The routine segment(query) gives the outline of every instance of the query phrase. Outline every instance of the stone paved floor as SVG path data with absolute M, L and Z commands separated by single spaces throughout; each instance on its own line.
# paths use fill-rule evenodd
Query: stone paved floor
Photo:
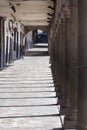
M 27 56 L 23 59 L 19 60 L 16 61 L 2 71 L 0 71 L 0 130 L 60 130 L 61 128 L 61 124 L 60 117 L 58 116 L 59 110 L 58 112 L 59 107 L 56 105 L 57 101 L 56 96 L 55 98 L 55 93 L 52 76 L 49 61 L 49 56 L 41 56 L 41 58 L 38 54 L 38 56 Z M 41 47 L 40 50 L 41 52 Z

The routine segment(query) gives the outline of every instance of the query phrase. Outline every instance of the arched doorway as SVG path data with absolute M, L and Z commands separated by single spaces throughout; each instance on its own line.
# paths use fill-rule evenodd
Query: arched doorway
M 24 38 L 24 44 L 26 52 L 26 56 L 29 56 L 32 52 L 31 53 L 32 49 L 34 50 L 35 48 L 35 53 L 33 50 L 33 54 L 36 55 L 41 55 L 41 57 L 44 53 L 44 55 L 48 55 L 48 36 L 43 30 L 38 29 L 34 30 L 32 32 L 32 30 L 27 33 Z
M 34 45 L 36 45 L 38 43 L 44 43 L 46 46 L 46 43 L 48 47 L 48 34 L 46 34 L 43 30 L 37 29 L 38 30 L 33 30 L 32 32 L 32 30 L 28 32 L 25 36 L 23 41 L 25 41 L 23 43 L 26 49 L 27 50 L 28 50 L 34 47 Z

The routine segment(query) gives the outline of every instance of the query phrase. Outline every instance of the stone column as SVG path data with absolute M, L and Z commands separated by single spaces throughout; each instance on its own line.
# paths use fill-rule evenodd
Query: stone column
M 58 31 L 59 31 L 58 34 L 58 36 L 56 48 L 58 48 L 57 51 L 57 55 L 56 53 L 57 57 L 57 66 L 58 70 L 57 68 L 58 72 L 57 70 L 57 76 L 59 88 L 59 93 L 58 91 L 59 95 L 58 93 L 59 98 L 59 102 L 57 103 L 61 103 L 62 98 L 63 96 L 64 90 L 63 86 L 64 88 L 63 83 L 63 62 L 64 64 L 63 59 L 64 58 L 63 55 L 64 57 L 63 52 L 64 47 L 63 40 L 63 36 L 62 32 L 63 34 L 62 25 L 62 21 L 61 19 L 61 23 L 60 23 Z
M 58 92 L 58 85 L 57 72 L 57 37 L 55 35 L 54 40 L 54 44 L 53 42 L 54 46 L 54 54 L 55 58 L 54 61 L 55 59 L 54 65 L 55 63 L 54 74 L 55 74 L 54 79 L 54 83 L 56 92 L 56 96 Z
M 6 67 L 6 44 L 7 40 L 6 37 L 7 39 L 6 32 L 6 21 L 4 21 L 4 67 Z
M 65 22 L 64 18 L 62 19 L 61 20 L 61 86 L 60 90 L 61 88 L 60 93 L 60 98 L 58 102 L 60 105 L 61 105 L 64 99 L 65 87 Z
M 70 55 L 69 48 L 70 44 L 69 46 L 70 42 L 70 18 L 66 17 L 65 20 L 65 88 L 64 93 L 65 91 L 64 96 L 64 100 L 61 106 L 61 114 L 66 114 L 66 110 L 63 109 L 67 108 L 66 109 L 68 108 L 70 104 L 69 105 L 70 101 L 69 103 L 70 99 Z
M 53 47 L 54 57 L 54 61 L 53 59 L 54 63 L 52 64 L 54 64 L 53 69 L 53 71 L 54 75 L 53 73 L 54 78 L 53 76 L 55 89 L 56 93 L 56 97 L 57 96 L 58 90 L 58 85 L 57 72 L 57 39 L 56 35 L 53 39 Z
M 87 0 L 78 0 L 78 107 L 77 122 L 77 130 L 87 130 Z
M 8 42 L 7 40 L 8 44 L 6 45 L 8 45 L 7 50 L 8 48 L 7 53 L 7 66 L 10 62 L 10 57 L 9 59 L 10 51 L 10 37 L 7 38 Z
M 70 27 L 71 32 L 70 45 L 70 106 L 69 111 L 65 118 L 65 128 L 76 128 L 77 116 L 77 60 L 78 62 L 77 58 L 78 44 L 78 0 L 71 0 L 71 15 L 70 20 L 71 18 L 71 27 L 70 25 L 71 29 Z
M 4 57 L 3 59 L 4 48 L 3 43 L 4 45 L 4 21 L 2 17 L 0 17 L 0 69 L 2 69 L 4 64 Z
M 54 38 L 51 38 L 51 40 L 50 45 L 51 43 L 50 47 L 50 51 L 51 61 L 51 65 L 53 77 L 54 83 L 54 85 L 56 81 L 54 80 L 56 80 L 55 71 L 55 51 Z
M 21 54 L 20 55 L 21 44 L 20 46 L 21 42 L 21 38 L 20 40 L 21 36 L 20 37 L 21 33 L 22 32 L 18 32 L 18 58 L 20 58 Z
M 63 83 L 62 78 L 62 62 L 63 58 L 62 53 L 63 50 L 62 49 L 63 46 L 62 41 L 62 23 L 59 24 L 58 22 L 59 26 L 58 24 L 57 27 L 55 34 L 56 32 L 56 42 L 55 49 L 56 63 L 56 95 L 58 98 L 58 104 L 60 102 L 60 98 L 61 98 L 63 90 L 62 91 L 63 88 L 62 81 Z
M 56 88 L 56 93 L 57 97 L 59 97 L 59 93 L 60 85 L 60 27 L 58 28 L 57 26 L 56 39 L 56 77 L 57 81 Z

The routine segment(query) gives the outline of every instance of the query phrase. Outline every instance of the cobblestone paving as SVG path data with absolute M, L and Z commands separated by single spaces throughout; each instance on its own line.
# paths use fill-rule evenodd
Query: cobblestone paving
M 55 93 L 52 76 L 49 61 L 49 56 L 26 56 L 28 57 L 24 57 L 24 59 L 18 60 L 13 63 L 6 68 L 4 70 L 0 71 L 0 130 L 60 130 L 61 126 L 60 117 L 58 116 L 59 110 L 58 112 L 59 107 L 56 105 L 57 101 L 56 96 L 55 98 Z

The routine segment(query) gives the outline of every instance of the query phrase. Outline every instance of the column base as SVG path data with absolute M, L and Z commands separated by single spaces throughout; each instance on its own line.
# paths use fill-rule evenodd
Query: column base
M 77 121 L 77 109 L 73 107 L 74 108 L 70 107 L 69 110 L 69 111 L 65 118 L 66 121 Z
M 65 129 L 66 128 L 76 128 L 77 122 L 77 109 L 73 107 L 71 107 L 70 106 L 69 111 L 65 117 L 64 122 Z
M 73 129 L 77 130 L 76 129 L 77 122 L 75 121 L 71 121 L 67 120 L 69 121 L 65 120 L 64 123 L 64 130 L 67 129 L 65 130 L 70 129 L 68 130 Z

